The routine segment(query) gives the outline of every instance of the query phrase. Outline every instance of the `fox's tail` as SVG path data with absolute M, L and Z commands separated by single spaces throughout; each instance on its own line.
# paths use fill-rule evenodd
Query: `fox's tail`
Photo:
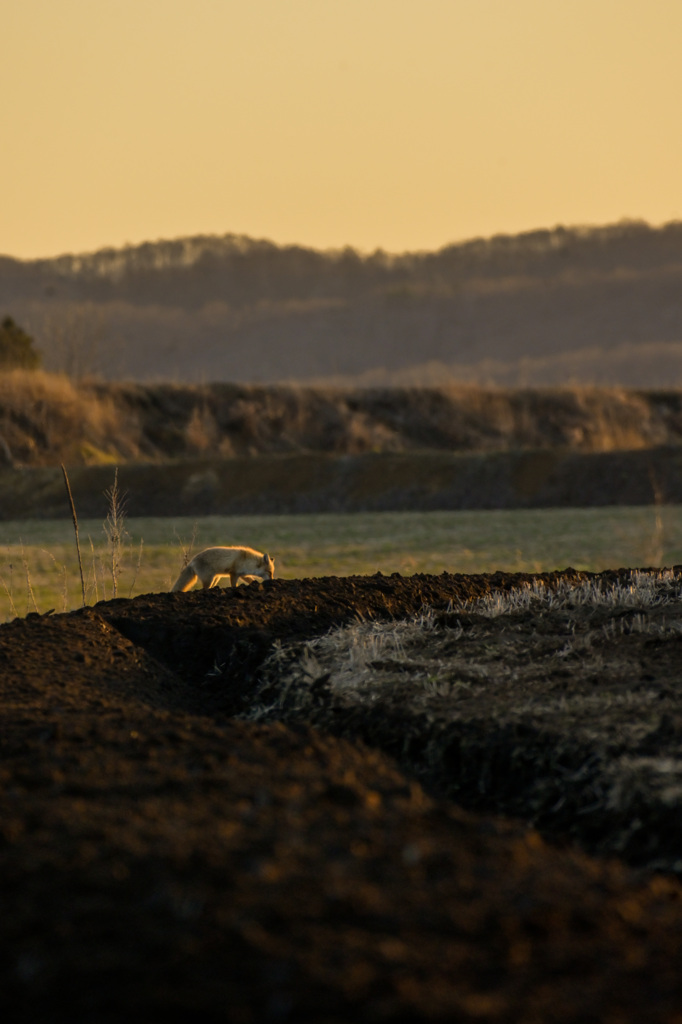
M 182 571 L 178 578 L 172 586 L 171 591 L 186 591 L 190 589 L 198 579 L 198 576 L 193 568 L 188 564 Z

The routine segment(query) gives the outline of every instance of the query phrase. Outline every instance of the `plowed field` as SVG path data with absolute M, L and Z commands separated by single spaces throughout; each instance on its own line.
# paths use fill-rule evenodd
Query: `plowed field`
M 682 903 L 678 776 L 682 735 L 680 599 L 676 572 L 667 574 L 650 604 L 529 601 L 493 616 L 477 599 L 523 587 L 537 596 L 574 584 L 631 589 L 630 573 L 584 574 L 568 571 L 544 576 L 377 576 L 284 581 L 199 593 L 150 595 L 61 615 L 32 616 L 0 626 L 0 974 L 5 1020 L 91 1022 L 203 1019 L 214 1021 L 406 1021 L 410 1020 L 630 1022 L 682 1021 Z M 364 697 L 344 683 L 318 641 L 327 631 L 355 623 L 368 630 L 419 614 L 430 607 L 429 640 L 363 661 Z

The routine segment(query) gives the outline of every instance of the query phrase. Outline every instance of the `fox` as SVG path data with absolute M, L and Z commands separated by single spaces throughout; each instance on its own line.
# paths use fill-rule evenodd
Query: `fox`
M 269 554 L 260 552 L 248 547 L 216 546 L 207 548 L 196 554 L 182 571 L 172 587 L 172 591 L 188 591 L 200 579 L 203 590 L 217 586 L 218 580 L 229 575 L 232 587 L 236 587 L 240 578 L 247 580 L 258 579 L 273 579 L 275 570 L 274 561 Z

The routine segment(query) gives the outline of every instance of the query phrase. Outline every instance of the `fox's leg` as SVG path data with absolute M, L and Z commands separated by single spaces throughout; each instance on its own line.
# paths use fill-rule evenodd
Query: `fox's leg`
M 237 586 L 239 578 L 239 574 L 234 572 L 230 572 L 230 579 L 231 585 L 234 589 Z
M 201 579 L 203 589 L 209 589 L 214 586 L 215 586 L 219 578 L 216 574 L 212 576 L 207 576 Z

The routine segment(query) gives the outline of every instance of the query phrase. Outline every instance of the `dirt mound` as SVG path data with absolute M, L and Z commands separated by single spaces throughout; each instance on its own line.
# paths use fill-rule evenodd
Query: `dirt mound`
M 682 889 L 673 876 L 637 875 L 622 864 L 547 845 L 534 830 L 460 809 L 424 790 L 385 753 L 358 740 L 358 722 L 340 718 L 336 737 L 293 717 L 284 697 L 293 680 L 283 671 L 277 693 L 271 655 L 345 623 L 380 624 L 434 606 L 445 630 L 459 601 L 526 585 L 557 588 L 562 576 L 444 576 L 386 577 L 290 581 L 205 593 L 151 595 L 59 616 L 32 616 L 0 627 L 2 706 L 0 820 L 0 974 L 8 1019 L 26 1021 L 151 1021 L 174 1013 L 240 1021 L 437 1020 L 671 1021 L 682 1013 L 678 958 L 682 932 Z M 675 708 L 673 653 L 680 635 L 636 633 L 629 654 L 638 670 L 625 687 L 644 684 Z M 291 721 L 260 723 L 243 720 L 268 693 Z M 626 584 L 626 574 L 592 576 L 567 571 L 567 580 Z M 312 689 L 319 707 L 335 707 L 320 678 Z M 505 635 L 478 638 L 504 657 Z M 469 721 L 484 728 L 487 714 L 481 701 Z M 514 739 L 520 758 L 530 749 L 519 727 Z M 555 625 L 536 616 L 536 634 Z M 674 718 L 662 742 L 677 735 Z M 494 724 L 492 693 L 486 720 Z

